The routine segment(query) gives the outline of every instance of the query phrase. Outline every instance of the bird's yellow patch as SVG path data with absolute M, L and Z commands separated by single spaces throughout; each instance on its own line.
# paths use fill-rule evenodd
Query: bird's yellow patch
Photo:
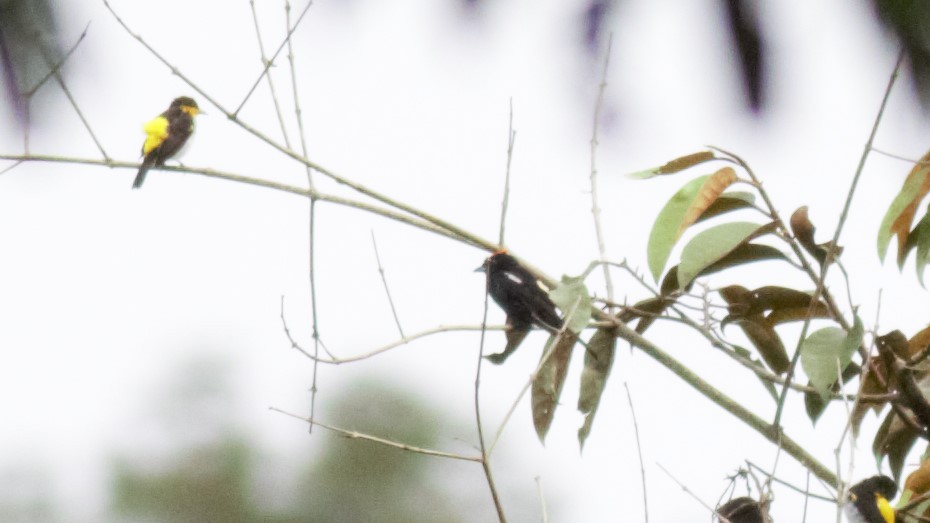
M 876 494 L 876 501 L 880 513 L 886 522 L 887 523 L 895 523 L 895 512 L 893 508 L 887 499 L 880 494 Z
M 198 107 L 195 106 L 183 105 L 180 107 L 182 111 L 188 114 L 193 117 L 194 116 L 196 116 L 201 112 Z
M 169 120 L 163 116 L 158 116 L 145 124 L 143 128 L 147 136 L 143 146 L 143 155 L 146 155 L 159 146 L 168 136 Z

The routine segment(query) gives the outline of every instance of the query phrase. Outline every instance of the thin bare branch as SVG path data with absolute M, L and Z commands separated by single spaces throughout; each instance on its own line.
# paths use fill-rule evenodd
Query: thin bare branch
M 317 198 L 310 196 L 308 227 L 309 232 L 308 245 L 308 276 L 312 311 L 311 316 L 314 345 L 314 356 L 318 358 L 321 342 L 318 315 L 318 305 L 316 289 L 316 274 L 315 241 Z M 287 39 L 288 59 L 291 81 L 291 87 L 295 116 L 303 156 L 308 158 L 308 151 L 299 98 L 299 92 L 293 48 L 293 41 L 290 35 Z M 286 30 L 289 35 L 293 34 L 293 30 L 296 26 L 291 24 L 291 6 L 289 0 L 284 1 Z M 313 172 L 311 168 L 305 165 L 304 167 L 311 193 L 315 187 L 313 181 Z M 313 365 L 313 390 L 316 391 L 316 386 L 319 362 L 314 358 Z M 311 409 L 315 404 L 315 394 L 312 400 Z
M 471 243 L 468 239 L 458 237 L 449 231 L 422 220 L 398 212 L 355 200 L 320 192 L 314 189 L 304 189 L 263 179 L 248 177 L 208 168 L 198 168 L 186 166 L 166 166 L 153 167 L 153 169 L 174 172 L 195 174 L 263 187 L 321 201 L 354 208 L 407 224 L 446 237 Z M 9 160 L 19 162 L 45 162 L 101 166 L 137 170 L 140 164 L 132 162 L 53 156 L 47 155 L 10 155 L 0 154 L 0 160 Z
M 40 45 L 38 47 L 46 63 L 52 70 L 52 74 L 62 90 L 87 132 L 105 160 L 110 159 L 101 143 L 94 132 L 90 124 L 80 108 L 76 100 L 65 82 L 63 77 L 53 61 L 46 48 Z
M 371 236 L 373 247 L 378 269 L 383 285 L 391 310 L 401 338 L 406 338 L 399 319 L 397 312 L 386 278 L 385 271 L 382 264 L 379 253 L 374 232 L 372 229 Z
M 837 246 L 848 215 L 857 186 L 886 108 L 889 98 L 903 62 L 905 54 L 903 48 L 899 54 L 885 90 L 882 101 L 852 180 L 832 241 L 829 245 Z M 825 280 L 830 266 L 835 254 L 835 247 L 827 250 L 826 258 L 821 265 L 820 273 L 816 281 L 816 287 L 811 300 L 810 310 L 803 325 L 797 346 L 786 375 L 789 384 L 793 376 L 800 354 L 800 345 L 806 337 L 809 330 L 814 307 L 824 293 Z M 779 426 L 788 388 L 784 387 L 780 396 L 773 424 Z M 837 314 L 837 320 L 844 323 L 842 315 Z M 844 329 L 849 329 L 848 324 L 844 324 Z
M 265 70 L 264 78 L 266 79 L 282 134 L 286 147 L 291 148 L 290 141 L 285 122 L 277 95 L 272 75 L 270 71 L 271 62 L 267 57 L 261 33 L 258 15 L 255 6 L 255 0 L 249 0 L 250 9 L 254 24 L 261 60 Z M 286 40 L 290 42 L 290 34 Z
M 727 522 L 726 518 L 717 514 L 716 510 L 702 500 L 695 494 L 690 489 L 667 470 L 662 464 L 657 462 L 656 465 L 674 482 L 687 494 L 695 500 L 710 512 L 720 518 L 721 523 Z
M 290 332 L 285 316 L 284 307 L 284 302 L 285 298 L 282 294 L 281 298 L 280 311 L 280 318 L 282 322 L 282 326 L 285 334 L 289 341 L 293 349 L 297 350 L 307 357 L 314 360 L 318 359 L 318 355 L 312 355 L 302 348 L 299 344 L 293 337 Z M 315 338 L 317 348 L 321 346 L 330 358 L 336 360 L 337 358 L 332 354 L 328 350 L 319 338 Z
M 25 162 L 24 160 L 20 160 L 15 162 L 9 166 L 1 170 L 0 171 L 0 175 L 2 175 L 12 170 Z
M 537 475 L 534 479 L 536 483 L 537 487 L 537 493 L 540 500 L 541 508 L 541 518 L 543 523 L 548 523 L 549 520 L 547 506 L 543 490 L 542 482 L 541 477 Z
M 506 517 L 495 483 L 490 465 L 490 458 L 493 447 L 489 449 L 485 440 L 480 404 L 480 383 L 484 357 L 484 348 L 487 330 L 487 318 L 489 299 L 489 290 L 486 284 L 482 320 L 481 326 L 474 386 L 474 405 L 477 435 L 482 456 L 482 466 L 500 522 L 505 523 Z
M 647 486 L 646 477 L 646 472 L 643 457 L 637 418 L 630 390 L 627 382 L 624 382 L 623 384 L 627 394 L 628 404 L 630 409 L 636 441 L 637 450 L 640 467 L 643 496 L 643 504 L 645 517 L 644 521 L 648 523 L 649 519 Z
M 269 410 L 294 418 L 339 434 L 350 439 L 358 439 L 372 442 L 402 450 L 435 457 L 475 462 L 481 463 L 482 459 L 478 456 L 470 456 L 422 448 L 395 441 L 337 427 L 320 422 L 311 418 L 303 417 L 283 410 L 275 407 L 269 407 Z
M 316 357 L 304 349 L 300 349 L 302 353 L 311 359 L 315 359 L 321 363 L 337 365 L 354 362 L 367 359 L 382 353 L 407 344 L 418 339 L 445 332 L 467 332 L 482 331 L 481 325 L 450 325 L 448 326 L 441 326 L 419 332 L 408 336 L 404 338 L 390 343 L 368 352 L 350 357 L 325 359 L 320 357 Z M 493 326 L 487 326 L 487 330 L 502 331 L 508 327 L 501 325 L 495 325 Z
M 590 143 L 590 185 L 592 205 L 591 210 L 594 223 L 600 261 L 606 261 L 606 245 L 604 239 L 603 229 L 600 218 L 601 212 L 598 201 L 597 180 L 597 162 L 598 132 L 605 91 L 607 84 L 607 77 L 613 34 L 611 33 L 609 37 L 605 56 L 602 76 L 594 110 L 592 132 Z M 614 288 L 608 264 L 602 264 L 608 301 L 614 302 Z
M 58 74 L 61 68 L 71 56 L 86 36 L 89 28 L 90 22 L 89 21 L 76 41 L 59 61 L 40 79 L 36 83 L 33 87 L 21 93 L 22 97 L 27 99 L 32 97 L 49 79 Z
M 511 97 L 510 102 L 508 139 L 507 158 L 505 176 L 505 182 L 501 210 L 501 215 L 499 231 L 499 245 L 503 246 L 504 244 L 506 217 L 509 204 L 510 180 L 511 164 L 516 135 L 516 131 L 513 128 L 513 101 Z
M 288 43 L 302 20 L 313 4 L 313 0 L 309 0 L 293 26 L 288 31 L 284 39 L 270 59 L 265 62 L 263 70 L 237 108 L 231 114 L 231 118 L 236 116 L 243 108 L 257 88 L 264 76 L 269 74 L 269 69 L 274 63 L 280 53 Z M 103 0 L 107 7 L 115 16 L 116 14 L 106 1 L 108 0 Z M 151 50 L 149 46 L 142 41 L 141 37 L 134 35 L 144 45 Z M 172 69 L 179 77 L 184 78 L 178 73 L 176 68 Z M 120 20 L 120 22 L 128 31 L 128 27 Z

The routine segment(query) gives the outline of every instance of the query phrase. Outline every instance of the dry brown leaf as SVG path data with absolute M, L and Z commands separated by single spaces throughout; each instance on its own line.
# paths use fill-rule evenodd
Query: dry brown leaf
M 714 153 L 710 151 L 701 151 L 701 152 L 690 154 L 670 161 L 657 169 L 657 174 L 671 174 L 676 173 L 694 166 L 715 159 Z
M 926 163 L 930 161 L 930 153 L 928 151 L 912 169 L 905 181 L 905 186 L 908 180 L 916 176 L 925 176 L 919 190 L 913 199 L 897 217 L 890 228 L 891 234 L 897 236 L 898 244 L 898 262 L 902 265 L 907 253 L 907 243 L 913 221 L 918 205 L 930 191 L 930 176 L 926 176 Z
M 717 171 L 706 180 L 680 223 L 678 235 L 680 235 L 701 216 L 704 212 L 729 186 L 737 180 L 736 172 L 731 167 L 724 167 Z

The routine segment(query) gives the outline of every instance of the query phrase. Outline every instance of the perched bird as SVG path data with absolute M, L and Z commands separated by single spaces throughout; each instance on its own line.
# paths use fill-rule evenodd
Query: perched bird
M 850 487 L 849 497 L 844 507 L 847 518 L 850 523 L 892 523 L 896 521 L 895 511 L 889 500 L 893 499 L 897 492 L 897 486 L 892 478 L 882 475 L 877 475 L 866 479 Z
M 503 251 L 498 251 L 486 259 L 476 272 L 486 272 L 487 291 L 494 300 L 506 312 L 508 329 L 507 336 L 508 344 L 503 352 L 488 357 L 493 363 L 501 363 L 512 353 L 534 325 L 551 332 L 561 329 L 563 322 L 557 313 L 555 306 L 537 279 L 512 256 Z
M 192 98 L 186 97 L 175 98 L 167 110 L 144 125 L 144 130 L 147 136 L 142 148 L 143 161 L 133 183 L 133 188 L 139 188 L 143 184 L 146 174 L 151 167 L 164 165 L 166 160 L 176 155 L 194 131 L 194 117 L 201 112 L 197 104 Z
M 555 306 L 537 279 L 512 256 L 503 251 L 498 251 L 486 259 L 476 271 L 486 273 L 488 292 L 497 304 L 507 313 L 509 325 L 515 328 L 527 328 L 534 324 L 550 331 L 561 329 L 562 319 L 558 316 Z
M 748 497 L 740 497 L 733 499 L 716 509 L 716 514 L 729 523 L 771 523 L 771 519 L 768 513 L 768 503 L 756 501 L 755 499 Z

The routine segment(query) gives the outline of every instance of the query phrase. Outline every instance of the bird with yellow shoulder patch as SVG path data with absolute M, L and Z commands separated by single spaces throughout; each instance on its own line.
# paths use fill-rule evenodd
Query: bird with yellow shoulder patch
M 174 99 L 168 109 L 144 125 L 144 130 L 147 136 L 142 148 L 143 161 L 133 183 L 133 189 L 141 187 L 150 168 L 154 166 L 163 166 L 166 160 L 175 156 L 188 140 L 194 131 L 194 117 L 201 112 L 196 102 L 190 97 L 179 97 Z

